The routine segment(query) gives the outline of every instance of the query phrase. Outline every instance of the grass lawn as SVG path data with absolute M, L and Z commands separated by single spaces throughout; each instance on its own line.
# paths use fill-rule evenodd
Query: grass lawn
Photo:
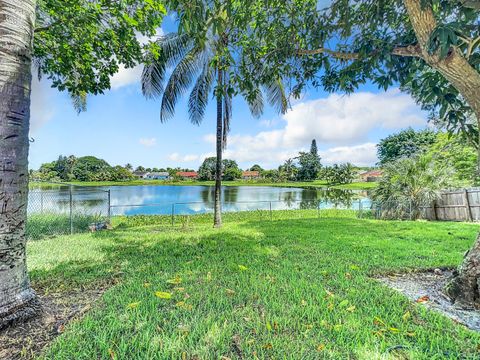
M 310 188 L 325 188 L 357 190 L 368 190 L 376 187 L 378 183 L 372 182 L 355 182 L 350 184 L 338 185 L 328 185 L 327 182 L 320 180 L 309 182 L 292 182 L 270 183 L 251 181 L 224 181 L 221 183 L 225 186 L 260 186 L 283 187 Z M 191 185 L 204 186 L 214 186 L 214 181 L 180 181 L 174 182 L 159 180 L 134 180 L 130 181 L 119 181 L 83 182 L 71 182 L 70 184 L 81 186 L 124 186 L 147 185 L 153 185 L 160 186 L 164 185 L 179 186 L 187 186 Z M 51 188 L 50 184 L 38 182 L 32 182 L 30 185 L 31 188 Z M 59 186 L 57 183 L 52 186 Z M 65 183 L 67 186 L 69 183 Z
M 220 359 L 357 359 L 479 359 L 480 336 L 438 314 L 408 300 L 394 291 L 381 285 L 370 277 L 376 274 L 422 268 L 457 265 L 474 240 L 479 225 L 460 223 L 380 221 L 354 218 L 353 212 L 324 212 L 319 219 L 316 211 L 277 211 L 272 222 L 263 213 L 227 214 L 224 228 L 212 230 L 209 216 L 201 216 L 182 222 L 175 228 L 160 224 L 140 226 L 156 218 L 117 219 L 115 231 L 52 238 L 28 243 L 29 268 L 34 286 L 52 292 L 67 292 L 74 288 L 94 288 L 111 277 L 120 277 L 120 282 L 105 293 L 97 306 L 82 319 L 69 324 L 43 356 L 48 359 Z

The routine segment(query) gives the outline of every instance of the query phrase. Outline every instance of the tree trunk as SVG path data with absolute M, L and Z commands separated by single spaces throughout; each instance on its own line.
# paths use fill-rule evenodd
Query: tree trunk
M 25 227 L 27 212 L 28 178 L 28 154 L 29 142 L 28 138 L 30 111 L 31 59 L 36 0 L 0 0 L 0 329 L 14 322 L 23 320 L 35 314 L 37 307 L 36 296 L 29 283 L 26 265 L 26 246 Z
M 222 163 L 223 141 L 223 87 L 221 92 L 219 90 L 216 96 L 217 100 L 217 120 L 216 143 L 216 165 L 215 188 L 214 218 L 214 227 L 218 228 L 222 226 L 222 207 L 221 203 L 222 199 L 221 197 L 222 177 Z M 218 72 L 217 84 L 218 88 L 222 87 L 223 83 L 223 71 L 219 69 Z
M 445 288 L 445 291 L 454 302 L 459 305 L 469 307 L 480 308 L 480 235 L 479 235 L 473 247 L 465 254 L 463 262 L 460 267 L 456 270 Z
M 473 67 L 469 63 L 457 47 L 452 47 L 450 52 L 446 58 L 441 58 L 438 53 L 430 55 L 427 50 L 429 39 L 437 24 L 432 9 L 428 6 L 422 7 L 421 0 L 404 0 L 411 24 L 415 32 L 421 51 L 421 57 L 433 68 L 443 75 L 459 92 L 470 106 L 476 117 L 480 130 L 480 73 Z M 474 246 L 467 254 L 462 264 L 456 272 L 445 289 L 454 302 L 470 306 L 479 306 L 480 264 L 480 236 Z M 480 175 L 480 144 L 477 162 L 477 170 Z

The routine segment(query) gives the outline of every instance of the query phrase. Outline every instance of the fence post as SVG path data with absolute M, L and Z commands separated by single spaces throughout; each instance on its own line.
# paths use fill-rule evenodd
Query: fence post
M 174 226 L 174 219 L 175 207 L 175 203 L 173 203 L 172 206 L 171 221 L 172 226 Z
M 70 224 L 70 233 L 72 236 L 73 232 L 73 198 L 72 189 L 72 185 L 70 185 L 69 190 L 69 200 Z
M 318 218 L 320 218 L 320 214 L 321 200 L 318 200 L 317 203 L 317 212 Z
M 108 193 L 108 221 L 110 224 L 111 220 L 111 191 L 109 188 Z
M 269 203 L 270 219 L 272 222 L 273 220 L 272 205 L 272 204 L 271 200 Z
M 466 212 L 466 216 L 468 221 L 472 222 L 473 220 L 470 204 L 468 196 L 468 190 L 466 189 L 464 189 L 464 194 L 463 192 L 464 199 L 464 203 Z

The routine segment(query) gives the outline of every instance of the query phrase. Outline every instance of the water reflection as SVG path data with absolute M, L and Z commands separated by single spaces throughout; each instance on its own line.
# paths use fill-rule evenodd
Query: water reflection
M 72 196 L 74 210 L 92 213 L 105 213 L 108 209 L 108 189 L 111 193 L 111 215 L 164 214 L 191 214 L 212 212 L 214 200 L 214 186 L 124 186 L 122 187 L 109 187 L 74 188 Z M 366 192 L 346 190 L 332 190 L 270 187 L 264 186 L 250 187 L 222 187 L 223 211 L 269 210 L 297 209 L 334 208 L 357 209 L 361 207 L 365 208 L 370 206 L 370 201 Z M 60 213 L 68 213 L 70 209 L 70 194 L 68 186 L 54 189 L 37 189 L 30 192 L 28 209 L 29 213 L 53 212 Z

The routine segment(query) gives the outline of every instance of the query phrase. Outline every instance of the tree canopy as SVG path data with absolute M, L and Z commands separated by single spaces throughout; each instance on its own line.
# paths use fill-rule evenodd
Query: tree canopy
M 34 32 L 34 46 L 33 50 L 34 62 L 40 76 L 44 75 L 50 79 L 55 88 L 68 91 L 76 99 L 81 101 L 88 93 L 95 94 L 101 93 L 110 88 L 110 79 L 121 67 L 132 68 L 143 60 L 143 50 L 147 48 L 154 52 L 155 44 L 147 42 L 143 44 L 141 38 L 147 38 L 155 35 L 166 13 L 163 1 L 155 0 L 138 1 L 134 0 L 113 1 L 109 0 L 38 0 L 37 5 L 36 26 Z
M 250 45 L 251 56 L 263 56 L 268 70 L 263 74 L 273 73 L 292 76 L 295 80 L 293 84 L 294 93 L 300 94 L 309 83 L 331 92 L 338 91 L 350 93 L 369 81 L 384 89 L 395 85 L 411 94 L 426 110 L 430 111 L 432 118 L 451 131 L 465 131 L 477 143 L 476 121 L 480 121 L 480 99 L 477 94 L 480 84 L 480 45 L 479 8 L 478 1 L 424 0 L 333 0 L 327 3 L 314 0 L 260 0 L 244 5 L 241 21 L 247 25 L 241 40 Z
M 388 163 L 404 157 L 410 157 L 422 151 L 424 151 L 436 141 L 436 135 L 432 130 L 426 129 L 427 130 L 416 131 L 411 128 L 410 128 L 388 136 L 385 138 L 381 139 L 377 146 L 377 156 L 379 161 L 379 165 L 384 165 Z

